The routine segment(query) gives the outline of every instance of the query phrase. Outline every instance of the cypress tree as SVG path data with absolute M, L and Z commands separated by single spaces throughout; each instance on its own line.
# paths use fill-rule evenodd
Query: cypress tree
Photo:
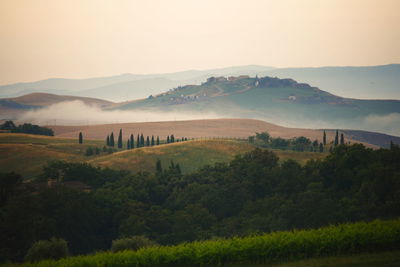
M 137 142 L 136 143 L 138 149 L 140 146 L 140 138 L 138 133 L 137 135 Z
M 106 145 L 109 146 L 110 146 L 110 138 L 108 134 L 106 140 Z
M 115 146 L 113 131 L 110 135 L 110 146 L 114 147 L 114 144 Z
M 130 149 L 133 149 L 134 147 L 134 137 L 132 133 L 130 136 Z
M 143 147 L 144 147 L 145 143 L 144 137 L 143 134 L 141 134 L 140 139 L 140 146 Z
M 83 137 L 82 132 L 79 132 L 79 141 L 78 139 L 79 144 L 82 144 L 83 142 Z
M 119 133 L 118 140 L 118 148 L 121 149 L 123 145 L 122 142 L 122 130 L 121 128 Z
M 146 141 L 146 146 L 150 147 L 148 146 L 150 146 L 150 140 L 149 136 L 147 136 Z
M 170 143 L 170 138 L 171 137 L 167 136 L 167 144 Z
M 326 143 L 326 133 L 324 129 L 323 136 L 323 144 L 325 147 Z
M 157 136 L 156 143 L 156 145 L 160 145 L 160 141 L 159 136 Z
M 154 135 L 152 135 L 151 142 L 151 146 L 154 146 L 155 144 Z
M 343 133 L 341 133 L 340 140 L 340 144 L 343 145 L 344 143 L 344 137 Z
M 175 141 L 174 135 L 172 133 L 170 140 L 171 143 L 174 143 Z
M 339 141 L 338 130 L 336 130 L 336 132 L 334 144 L 336 147 L 339 143 Z
M 127 148 L 128 150 L 131 149 L 130 144 L 130 140 L 128 138 L 127 143 Z
M 320 143 L 319 146 L 319 152 L 323 153 L 322 152 L 324 151 L 324 147 L 322 143 Z

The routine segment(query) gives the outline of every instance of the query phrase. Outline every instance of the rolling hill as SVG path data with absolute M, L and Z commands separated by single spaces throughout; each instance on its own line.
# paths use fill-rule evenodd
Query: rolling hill
M 89 105 L 94 105 L 102 107 L 105 107 L 113 103 L 112 102 L 105 100 L 94 98 L 83 97 L 64 95 L 59 95 L 43 93 L 34 93 L 22 96 L 8 99 L 8 100 L 13 101 L 20 104 L 40 107 L 47 106 L 61 102 L 79 100 Z
M 351 98 L 384 99 L 395 99 L 400 100 L 400 64 L 391 64 L 389 65 L 357 67 L 352 66 L 346 67 L 329 67 L 307 68 L 282 68 L 269 70 L 259 73 L 259 75 L 276 76 L 280 78 L 291 78 L 301 82 L 305 82 L 311 84 L 331 93 L 345 97 Z
M 189 85 L 175 88 L 157 96 L 138 101 L 113 106 L 112 109 L 151 111 L 164 112 L 204 114 L 211 113 L 224 117 L 247 118 L 259 119 L 282 125 L 289 125 L 293 127 L 320 128 L 334 128 L 375 131 L 395 135 L 400 135 L 400 100 L 364 100 L 339 97 L 304 83 L 299 83 L 291 79 L 283 79 L 267 77 L 259 78 L 252 78 L 248 76 L 240 76 L 238 77 L 212 77 L 201 85 Z
M 171 73 L 149 74 L 125 74 L 113 76 L 84 79 L 69 79 L 55 78 L 33 82 L 4 85 L 0 86 L 0 97 L 14 97 L 36 92 L 104 98 L 113 101 L 125 101 L 129 99 L 137 99 L 146 97 L 152 94 L 156 94 L 168 89 L 189 84 L 199 84 L 211 76 L 238 76 L 242 75 L 259 76 L 276 76 L 282 78 L 290 78 L 316 86 L 333 94 L 354 98 L 369 99 L 400 99 L 399 87 L 400 81 L 400 64 L 393 64 L 389 65 L 356 67 L 326 67 L 304 68 L 274 68 L 266 66 L 253 65 L 204 70 L 193 70 Z
M 153 172 L 155 169 L 155 163 L 157 159 L 161 159 L 163 166 L 167 166 L 173 161 L 180 164 L 182 171 L 185 173 L 193 171 L 207 164 L 213 164 L 217 162 L 229 162 L 235 155 L 247 152 L 254 148 L 246 142 L 242 142 L 231 140 L 201 140 L 189 141 L 151 147 L 138 148 L 131 150 L 124 150 L 110 154 L 102 151 L 105 142 L 102 140 L 95 140 L 85 139 L 84 144 L 78 144 L 77 139 L 21 134 L 16 134 L 0 133 L 0 172 L 16 172 L 28 179 L 40 173 L 42 169 L 48 162 L 56 160 L 64 160 L 74 162 L 87 162 L 98 166 L 133 171 L 146 171 Z M 275 150 L 278 155 L 282 160 L 289 159 L 293 159 L 303 163 L 308 159 L 325 157 L 328 153 L 300 152 Z M 85 152 L 88 147 L 99 148 L 101 151 L 99 155 L 85 156 Z M 23 161 L 23 167 L 20 166 Z
M 236 138 L 245 139 L 254 134 L 267 131 L 274 138 L 279 137 L 287 139 L 304 136 L 312 140 L 322 140 L 323 129 L 288 128 L 269 123 L 264 121 L 251 119 L 207 119 L 203 120 L 174 121 L 156 122 L 121 123 L 117 124 L 88 125 L 72 126 L 63 126 L 59 125 L 47 126 L 53 129 L 57 137 L 68 138 L 76 138 L 81 131 L 85 138 L 104 140 L 106 136 L 113 132 L 117 134 L 121 128 L 122 130 L 124 141 L 132 134 L 136 135 L 139 134 L 159 136 L 162 140 L 168 135 L 173 134 L 178 138 L 182 137 L 199 139 L 204 138 L 208 139 L 213 138 Z M 396 144 L 400 144 L 400 138 L 395 136 L 365 131 L 356 131 L 343 129 L 339 131 L 344 134 L 346 141 L 351 142 L 360 142 L 368 146 L 375 147 L 389 147 L 391 141 Z M 328 142 L 333 141 L 336 129 L 325 129 Z
M 204 120 L 172 121 L 160 122 L 150 122 L 128 123 L 79 126 L 47 126 L 53 129 L 57 137 L 74 138 L 78 136 L 79 132 L 82 132 L 86 138 L 105 140 L 105 137 L 112 132 L 117 133 L 122 129 L 124 139 L 128 138 L 132 132 L 134 134 L 154 135 L 164 139 L 168 135 L 173 134 L 178 138 L 182 137 L 193 138 L 210 138 L 217 137 L 240 138 L 245 138 L 258 132 L 266 131 L 274 137 L 292 138 L 298 136 L 306 136 L 314 140 L 322 137 L 322 132 L 318 130 L 307 129 L 289 128 L 284 127 L 258 120 L 248 119 L 206 119 Z M 328 133 L 328 137 L 333 139 L 333 134 Z
M 104 108 L 114 103 L 109 101 L 95 98 L 82 97 L 74 96 L 63 95 L 59 95 L 44 93 L 32 93 L 30 94 L 21 96 L 13 98 L 6 98 L 0 99 L 0 118 L 14 119 L 20 114 L 27 111 L 41 108 L 49 106 L 55 104 L 68 101 L 74 101 L 78 100 L 90 106 L 95 106 Z
M 48 162 L 55 160 L 65 160 L 73 162 L 81 162 L 88 159 L 84 156 L 85 151 L 88 146 L 95 146 L 102 147 L 103 143 L 102 141 L 92 140 L 87 140 L 84 145 L 79 145 L 75 140 L 69 139 L 35 135 L 0 133 L 0 172 L 9 172 L 13 171 L 22 175 L 26 178 L 30 178 L 35 175 L 39 174 L 43 166 Z
M 272 69 L 272 67 L 252 65 L 247 66 L 242 66 L 203 70 L 190 70 L 172 73 L 152 74 L 124 74 L 112 76 L 83 79 L 76 79 L 54 78 L 32 82 L 10 84 L 0 86 L 0 97 L 14 97 L 37 92 L 57 94 L 74 95 L 88 97 L 100 97 L 114 101 L 125 101 L 129 99 L 144 98 L 151 94 L 155 94 L 179 85 L 193 84 L 197 84 L 209 77 L 215 75 L 230 75 L 243 74 L 254 75 L 259 72 Z
M 132 150 L 128 150 L 98 157 L 88 162 L 101 167 L 107 167 L 117 169 L 121 169 L 135 172 L 142 171 L 148 171 L 153 172 L 155 168 L 155 162 L 159 159 L 163 166 L 169 166 L 172 161 L 179 164 L 183 173 L 190 173 L 205 165 L 212 165 L 219 162 L 228 162 L 232 160 L 235 155 L 245 153 L 251 151 L 255 147 L 245 142 L 240 142 L 232 140 L 211 140 L 201 140 L 189 141 L 151 147 L 146 147 Z M 316 159 L 325 157 L 327 153 L 302 152 L 274 150 L 281 160 L 293 159 L 303 164 L 311 158 Z

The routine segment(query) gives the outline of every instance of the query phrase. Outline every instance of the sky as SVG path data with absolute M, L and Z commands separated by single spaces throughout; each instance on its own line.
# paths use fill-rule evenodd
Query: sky
M 400 1 L 394 0 L 194 0 L 0 0 L 0 84 L 32 81 L 56 77 L 71 78 L 85 78 L 130 73 L 140 74 L 173 72 L 194 69 L 202 69 L 255 64 L 278 67 L 360 66 L 400 63 Z

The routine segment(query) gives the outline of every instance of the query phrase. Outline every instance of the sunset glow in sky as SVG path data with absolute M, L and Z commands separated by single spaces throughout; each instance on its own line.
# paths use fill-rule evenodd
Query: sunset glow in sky
M 238 65 L 257 64 L 278 67 L 369 65 L 400 63 L 400 1 L 396 0 L 203 0 L 116 0 L 0 0 L 0 84 L 39 80 L 53 77 L 82 78 L 129 73 L 150 73 L 171 72 L 192 69 L 205 69 Z

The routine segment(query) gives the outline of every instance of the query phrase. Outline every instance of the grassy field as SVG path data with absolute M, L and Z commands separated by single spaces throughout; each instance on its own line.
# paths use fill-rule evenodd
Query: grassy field
M 364 222 L 344 224 L 336 226 L 331 226 L 313 230 L 301 230 L 278 232 L 257 236 L 252 236 L 241 238 L 234 238 L 186 243 L 174 246 L 163 246 L 146 248 L 136 251 L 126 251 L 115 253 L 103 252 L 92 255 L 71 257 L 56 261 L 43 261 L 34 266 L 144 266 L 269 266 L 289 262 L 287 266 L 313 266 L 306 264 L 314 262 L 314 264 L 334 261 L 337 265 L 313 265 L 317 266 L 344 266 L 340 263 L 347 263 L 350 267 L 355 262 L 361 266 L 365 263 L 374 266 L 381 265 L 386 262 L 390 263 L 398 259 L 398 252 L 393 252 L 390 257 L 382 257 L 378 254 L 372 254 L 381 251 L 399 250 L 400 244 L 400 220 Z M 366 258 L 361 257 L 355 258 L 347 256 L 359 253 L 368 253 Z M 303 259 L 312 259 L 307 261 L 297 262 Z M 328 256 L 332 258 L 318 258 Z M 24 266 L 32 266 L 29 263 Z
M 120 152 L 95 158 L 89 161 L 94 164 L 103 167 L 108 167 L 118 169 L 123 169 L 133 171 L 154 171 L 156 159 L 160 159 L 163 167 L 169 166 L 172 161 L 179 164 L 183 173 L 194 171 L 207 164 L 213 164 L 219 162 L 228 162 L 233 159 L 235 155 L 245 153 L 251 151 L 255 147 L 245 142 L 240 142 L 232 140 L 216 140 L 211 139 L 207 140 L 201 140 L 189 141 L 181 143 L 177 143 L 147 148 L 148 147 Z M 302 152 L 275 150 L 281 160 L 293 159 L 301 163 L 303 163 L 312 158 L 322 158 L 327 155 L 324 153 Z
M 83 156 L 88 146 L 103 148 L 104 142 L 97 140 L 85 140 L 85 144 L 81 145 L 77 143 L 77 139 L 70 139 L 45 136 L 22 134 L 12 134 L 4 133 L 0 135 L 0 172 L 7 172 L 14 171 L 22 175 L 26 178 L 30 178 L 39 173 L 44 165 L 48 162 L 54 160 L 64 160 L 76 162 L 86 161 L 89 157 Z
M 155 163 L 157 159 L 161 160 L 162 166 L 166 167 L 170 165 L 172 161 L 180 165 L 182 172 L 187 173 L 195 170 L 207 164 L 213 164 L 219 162 L 227 162 L 233 159 L 235 155 L 247 152 L 253 149 L 252 145 L 235 141 L 223 140 L 200 140 L 196 141 L 189 141 L 177 143 L 162 145 L 154 147 L 147 147 L 125 151 L 99 157 L 89 161 L 94 164 L 103 167 L 107 167 L 119 169 L 124 169 L 132 171 L 155 171 Z
M 106 136 L 113 132 L 115 136 L 121 128 L 124 140 L 129 137 L 132 132 L 135 135 L 142 133 L 146 136 L 159 136 L 163 141 L 169 135 L 174 134 L 175 138 L 180 138 L 184 137 L 191 138 L 209 138 L 216 137 L 247 138 L 254 134 L 266 131 L 273 137 L 279 137 L 288 139 L 295 137 L 304 136 L 312 140 L 318 139 L 322 142 L 323 131 L 312 129 L 290 128 L 284 127 L 259 120 L 249 119 L 206 119 L 202 120 L 173 121 L 153 122 L 121 123 L 115 124 L 93 125 L 69 126 L 47 126 L 53 129 L 57 137 L 70 138 L 76 138 L 81 131 L 85 138 L 98 139 L 105 140 Z M 327 131 L 327 138 L 328 142 L 334 140 L 335 131 Z M 346 135 L 346 140 L 354 142 L 354 140 L 350 140 Z
M 54 160 L 64 160 L 76 162 L 88 162 L 98 166 L 135 171 L 154 171 L 156 159 L 160 159 L 164 167 L 170 166 L 171 161 L 178 163 L 184 173 L 188 173 L 208 164 L 213 164 L 217 162 L 228 162 L 233 159 L 236 154 L 243 154 L 255 148 L 248 143 L 231 140 L 200 140 L 181 142 L 172 144 L 129 150 L 125 150 L 111 154 L 105 153 L 98 155 L 88 157 L 84 155 L 88 146 L 97 147 L 102 150 L 105 141 L 99 140 L 85 140 L 83 145 L 78 144 L 76 139 L 51 137 L 34 135 L 18 134 L 0 134 L 0 171 L 5 172 L 14 171 L 21 174 L 26 178 L 39 174 L 43 166 L 48 162 Z M 293 159 L 303 163 L 312 158 L 321 158 L 326 156 L 326 153 L 301 152 L 274 150 L 282 160 Z

